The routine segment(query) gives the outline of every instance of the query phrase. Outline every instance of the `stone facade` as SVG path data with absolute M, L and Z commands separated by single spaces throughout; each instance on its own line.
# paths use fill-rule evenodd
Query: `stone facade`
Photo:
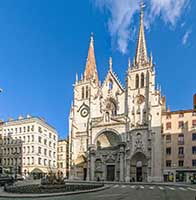
M 112 58 L 109 59 L 109 70 L 103 83 L 99 83 L 94 52 L 94 41 L 91 35 L 88 55 L 84 74 L 79 81 L 76 74 L 76 81 L 74 87 L 74 97 L 70 112 L 69 125 L 69 150 L 70 158 L 69 162 L 70 172 L 70 178 L 90 180 L 97 180 L 99 179 L 111 181 L 128 181 L 132 180 L 139 181 L 162 181 L 162 159 L 161 126 L 161 118 L 164 102 L 159 89 L 156 89 L 155 76 L 155 69 L 153 64 L 152 55 L 148 57 L 144 31 L 143 16 L 143 10 L 141 5 L 139 31 L 136 52 L 133 62 L 128 61 L 128 70 L 125 78 L 127 86 L 123 87 L 112 68 Z

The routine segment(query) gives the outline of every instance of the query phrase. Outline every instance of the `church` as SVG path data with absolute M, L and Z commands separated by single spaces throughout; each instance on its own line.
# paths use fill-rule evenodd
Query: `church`
M 76 81 L 74 85 L 74 96 L 70 111 L 69 124 L 69 152 L 70 158 L 69 163 L 70 179 L 87 180 L 99 180 L 128 182 L 133 181 L 158 182 L 163 180 L 162 159 L 161 120 L 162 112 L 165 107 L 165 100 L 157 86 L 155 81 L 156 75 L 152 55 L 148 55 L 145 37 L 144 24 L 144 15 L 143 6 L 141 6 L 138 36 L 135 55 L 132 63 L 128 60 L 126 77 L 125 78 L 125 87 L 121 84 L 113 70 L 112 65 L 112 58 L 109 59 L 109 69 L 103 83 L 99 82 L 94 49 L 94 39 L 91 35 L 87 59 L 84 73 L 79 80 L 76 75 Z

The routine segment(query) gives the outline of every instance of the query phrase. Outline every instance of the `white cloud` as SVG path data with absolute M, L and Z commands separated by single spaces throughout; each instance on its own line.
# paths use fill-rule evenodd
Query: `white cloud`
M 186 31 L 182 39 L 182 44 L 185 45 L 186 45 L 188 40 L 191 33 L 191 31 L 189 30 L 187 31 Z
M 133 17 L 135 13 L 139 11 L 139 0 L 91 0 L 95 5 L 104 11 L 109 11 L 108 27 L 112 40 L 117 44 L 118 48 L 122 53 L 126 53 L 128 45 L 128 43 L 132 38 L 134 34 L 135 30 L 133 23 Z M 188 4 L 190 0 L 146 0 L 147 8 L 148 8 L 146 12 L 145 19 L 145 25 L 149 28 L 153 21 L 159 16 L 165 23 L 170 25 L 175 26 L 177 20 L 181 15 L 184 9 Z

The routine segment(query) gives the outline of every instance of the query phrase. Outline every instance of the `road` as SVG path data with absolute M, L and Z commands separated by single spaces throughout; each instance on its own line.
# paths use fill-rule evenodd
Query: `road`
M 39 200 L 145 200 L 195 200 L 196 194 L 196 189 L 191 187 L 185 187 L 165 186 L 161 186 L 155 185 L 157 186 L 147 185 L 114 185 L 107 189 L 102 191 L 89 193 L 75 195 L 65 196 L 46 198 L 39 198 Z M 0 200 L 5 200 L 5 198 L 0 198 Z M 19 200 L 21 198 L 15 198 L 15 200 Z M 25 198 L 23 198 L 23 200 L 28 200 Z

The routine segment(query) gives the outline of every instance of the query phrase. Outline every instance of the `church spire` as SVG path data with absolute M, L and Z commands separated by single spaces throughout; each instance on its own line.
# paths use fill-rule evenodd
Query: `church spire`
M 135 63 L 136 65 L 140 65 L 142 66 L 148 63 L 148 59 L 146 43 L 145 37 L 144 26 L 144 12 L 143 10 L 145 6 L 143 2 L 141 2 L 140 5 L 140 23 L 138 39 L 137 44 L 135 59 Z
M 85 80 L 88 80 L 92 78 L 98 86 L 98 75 L 96 67 L 96 63 L 94 51 L 94 42 L 93 35 L 91 32 L 90 43 L 88 53 L 88 58 L 87 56 L 85 71 L 84 76 Z

